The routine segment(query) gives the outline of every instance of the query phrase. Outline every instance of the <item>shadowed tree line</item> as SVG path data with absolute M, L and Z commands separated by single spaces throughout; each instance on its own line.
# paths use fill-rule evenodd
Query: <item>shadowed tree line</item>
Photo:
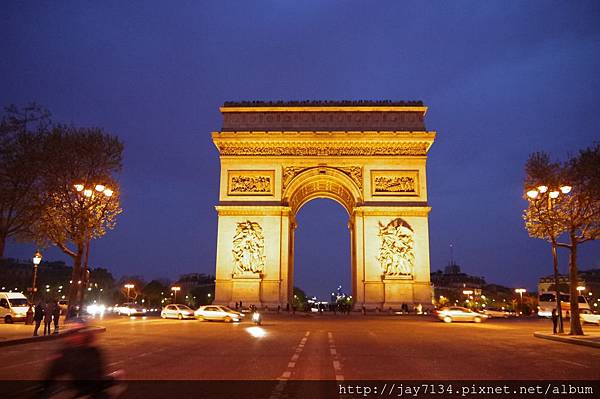
M 123 143 L 119 139 L 97 127 L 80 127 L 52 122 L 49 111 L 34 102 L 22 108 L 12 105 L 5 107 L 0 123 L 0 258 L 4 256 L 6 244 L 10 239 L 35 243 L 41 247 L 53 245 L 59 248 L 72 259 L 73 265 L 70 288 L 68 294 L 70 306 L 80 304 L 89 281 L 88 261 L 91 240 L 100 237 L 115 226 L 117 214 L 121 213 L 119 194 L 118 176 L 122 168 Z

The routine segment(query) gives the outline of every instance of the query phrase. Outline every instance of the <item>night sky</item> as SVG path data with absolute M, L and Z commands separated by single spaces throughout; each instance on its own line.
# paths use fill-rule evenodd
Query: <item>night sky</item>
M 563 159 L 600 139 L 600 2 L 486 1 L 413 3 L 321 0 L 296 2 L 275 1 L 161 2 L 67 2 L 5 1 L 0 4 L 0 105 L 23 104 L 34 100 L 50 109 L 57 121 L 83 126 L 99 126 L 121 138 L 126 143 L 124 169 L 121 177 L 123 210 L 116 229 L 92 244 L 91 265 L 107 267 L 116 275 L 177 278 L 181 273 L 200 272 L 214 274 L 216 243 L 219 159 L 209 133 L 221 127 L 220 105 L 227 100 L 318 100 L 367 99 L 422 100 L 429 108 L 425 126 L 439 133 L 429 155 L 428 170 L 430 213 L 431 270 L 443 269 L 450 259 L 449 244 L 454 244 L 454 258 L 467 273 L 485 277 L 486 281 L 534 289 L 538 278 L 552 272 L 549 244 L 528 237 L 520 214 L 527 203 L 522 199 L 523 166 L 530 152 L 543 150 Z M 315 200 L 303 207 L 298 216 L 296 284 L 309 293 L 324 297 L 340 284 L 349 292 L 349 239 L 346 210 L 331 200 Z M 583 244 L 579 253 L 580 269 L 600 267 L 600 242 Z M 34 253 L 34 244 L 8 244 L 6 256 L 28 258 Z M 46 249 L 45 259 L 68 259 L 56 249 Z M 560 268 L 566 272 L 566 254 L 562 254 Z

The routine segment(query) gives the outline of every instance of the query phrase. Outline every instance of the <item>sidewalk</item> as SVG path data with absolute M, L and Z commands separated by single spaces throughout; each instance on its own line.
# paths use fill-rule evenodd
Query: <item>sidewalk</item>
M 43 336 L 43 323 L 38 331 L 39 336 L 34 337 L 33 335 L 34 325 L 25 325 L 24 323 L 4 324 L 0 324 L 0 347 L 44 341 L 60 338 L 70 334 L 74 332 L 74 325 L 70 324 L 61 324 L 59 330 L 59 334 L 52 334 Z M 107 330 L 103 327 L 95 326 L 89 326 L 97 332 L 103 332 Z
M 600 331 L 596 330 L 597 331 L 585 331 L 585 335 L 577 335 L 573 336 L 566 334 L 554 334 L 546 332 L 534 332 L 534 337 L 567 343 L 587 346 L 591 347 L 600 348 Z

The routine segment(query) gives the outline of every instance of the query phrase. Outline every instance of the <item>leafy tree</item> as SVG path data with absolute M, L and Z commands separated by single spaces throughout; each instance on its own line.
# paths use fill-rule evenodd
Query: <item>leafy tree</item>
M 530 236 L 547 240 L 552 243 L 553 249 L 557 247 L 567 248 L 570 252 L 569 261 L 570 296 L 570 335 L 579 335 L 583 334 L 579 316 L 577 284 L 578 284 L 577 253 L 578 247 L 582 243 L 600 238 L 600 144 L 581 151 L 565 163 L 552 162 L 546 153 L 536 153 L 531 155 L 526 165 L 525 191 L 543 185 L 550 187 L 539 199 L 529 201 L 529 206 L 524 215 L 526 226 Z M 554 199 L 549 193 L 561 187 L 570 186 L 570 192 L 565 195 L 558 194 Z M 555 276 L 558 269 L 555 264 Z
M 308 306 L 307 297 L 306 293 L 300 288 L 295 286 L 293 288 L 293 300 L 292 305 L 296 307 L 298 309 L 303 309 Z
M 161 300 L 164 296 L 164 293 L 169 292 L 168 286 L 163 284 L 158 280 L 151 280 L 142 290 L 142 294 L 150 306 L 162 306 Z
M 46 131 L 50 123 L 50 113 L 35 103 L 32 103 L 22 108 L 12 105 L 5 108 L 5 113 L 0 121 L 0 259 L 4 256 L 6 242 L 9 238 L 21 236 L 26 233 L 34 215 L 35 195 L 38 189 L 41 156 L 39 143 L 42 133 Z
M 115 176 L 121 171 L 123 145 L 119 139 L 106 133 L 98 128 L 80 128 L 56 124 L 44 137 L 42 148 L 44 156 L 41 168 L 40 185 L 36 196 L 38 213 L 32 225 L 31 234 L 43 245 L 54 244 L 73 259 L 72 283 L 69 292 L 69 306 L 74 307 L 81 303 L 88 276 L 87 265 L 91 240 L 102 236 L 116 225 L 116 217 L 121 212 L 119 196 L 119 186 Z

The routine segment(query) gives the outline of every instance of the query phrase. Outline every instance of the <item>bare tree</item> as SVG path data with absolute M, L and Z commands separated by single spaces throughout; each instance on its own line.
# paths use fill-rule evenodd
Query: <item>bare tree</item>
M 50 113 L 39 105 L 32 103 L 22 108 L 12 105 L 5 108 L 5 113 L 0 121 L 0 259 L 4 256 L 5 247 L 8 239 L 26 235 L 34 213 L 36 191 L 39 181 L 40 143 L 41 137 L 50 124 Z

